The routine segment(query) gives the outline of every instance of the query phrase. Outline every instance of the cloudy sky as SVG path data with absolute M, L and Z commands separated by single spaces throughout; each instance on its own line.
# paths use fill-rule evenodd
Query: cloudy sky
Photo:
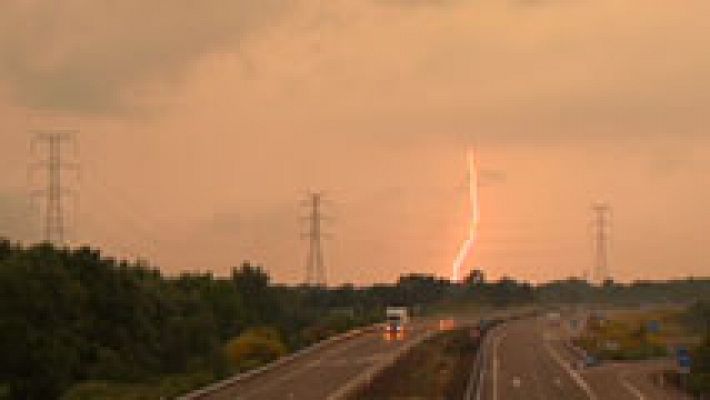
M 78 128 L 78 149 L 67 147 L 66 156 L 81 162 L 81 174 L 65 174 L 65 182 L 80 193 L 79 202 L 66 202 L 72 244 L 90 243 L 117 257 L 147 257 L 168 273 L 210 269 L 221 275 L 246 258 L 264 265 L 280 283 L 303 280 L 306 244 L 301 239 L 303 210 L 298 203 L 311 190 L 323 190 L 329 200 L 325 255 L 331 283 L 391 281 L 404 272 L 422 272 L 448 276 L 456 252 L 467 231 L 465 148 L 475 144 L 483 179 L 479 241 L 466 266 L 484 268 L 492 278 L 508 275 L 537 282 L 580 274 L 592 264 L 591 203 L 605 201 L 612 205 L 611 273 L 620 280 L 709 275 L 710 190 L 704 175 L 710 165 L 710 22 L 710 3 L 703 0 L 213 0 L 197 2 L 184 0 L 7 0 L 0 5 L 0 235 L 27 242 L 41 239 L 41 209 L 30 204 L 28 192 L 43 185 L 41 173 L 28 180 L 28 164 L 42 158 L 42 147 L 29 152 L 32 129 Z

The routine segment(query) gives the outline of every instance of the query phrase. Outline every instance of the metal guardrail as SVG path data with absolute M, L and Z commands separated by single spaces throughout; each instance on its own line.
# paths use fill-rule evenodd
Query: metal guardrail
M 482 390 L 484 383 L 486 372 L 486 362 L 488 358 L 489 347 L 488 342 L 491 340 L 493 332 L 498 329 L 507 322 L 522 318 L 533 316 L 538 314 L 539 310 L 534 309 L 521 312 L 517 312 L 499 319 L 495 324 L 484 331 L 481 338 L 477 355 L 472 366 L 463 400 L 481 400 L 483 396 Z M 564 343 L 579 357 L 585 358 L 586 353 L 582 350 L 573 345 L 569 340 Z
M 351 398 L 370 384 L 373 380 L 387 369 L 391 367 L 399 360 L 411 351 L 414 347 L 442 332 L 431 330 L 414 340 L 408 343 L 393 354 L 385 359 L 380 363 L 364 371 L 354 379 L 334 393 L 327 397 L 327 400 L 347 400 Z M 481 340 L 477 354 L 472 369 L 464 396 L 464 400 L 481 400 L 481 393 L 482 383 L 485 376 L 485 367 L 484 363 L 487 358 L 488 348 L 487 343 L 490 339 L 490 333 L 498 328 L 503 322 L 501 321 L 482 332 Z
M 380 323 L 349 331 L 323 340 L 286 356 L 277 359 L 270 363 L 258 368 L 244 372 L 187 393 L 176 398 L 176 400 L 198 400 L 225 389 L 238 383 L 255 377 L 312 353 L 320 350 L 330 345 L 358 336 L 362 334 L 380 328 Z
M 480 392 L 485 373 L 484 358 L 485 360 L 484 354 L 487 350 L 486 342 L 488 337 L 485 333 L 479 344 L 477 354 L 473 364 L 464 395 L 463 400 L 480 400 Z
M 259 368 L 241 373 L 177 397 L 176 400 L 199 400 L 239 383 L 273 370 L 307 355 L 320 350 L 328 346 L 380 328 L 383 324 L 380 323 L 349 331 L 329 338 L 291 354 L 280 358 Z M 393 365 L 413 348 L 422 342 L 436 335 L 438 331 L 432 330 L 409 342 L 379 363 L 363 371 L 353 379 L 334 393 L 328 396 L 327 400 L 347 400 L 361 390 L 386 369 Z M 474 362 L 465 393 L 464 400 L 480 400 L 482 383 L 485 376 L 485 362 L 488 350 L 487 342 L 491 332 L 499 327 L 505 321 L 501 321 L 483 332 L 478 353 Z
M 488 359 L 489 347 L 488 343 L 492 338 L 493 332 L 499 329 L 507 320 L 498 320 L 494 325 L 489 327 L 481 333 L 481 337 L 476 357 L 471 368 L 471 372 L 463 398 L 463 400 L 482 400 L 482 390 L 486 373 L 486 363 Z

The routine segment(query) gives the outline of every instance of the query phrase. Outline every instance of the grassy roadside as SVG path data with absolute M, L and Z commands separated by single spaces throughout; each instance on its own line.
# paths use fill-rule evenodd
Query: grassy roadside
M 607 317 L 590 317 L 586 322 L 585 330 L 574 340 L 575 344 L 600 360 L 643 360 L 671 356 L 674 347 L 679 345 L 690 346 L 696 344 L 700 339 L 686 328 L 682 321 L 682 311 L 674 310 L 647 310 L 637 311 L 616 312 Z
M 126 383 L 106 381 L 86 381 L 75 386 L 62 396 L 61 400 L 89 400 L 94 399 L 117 400 L 149 400 L 174 398 L 196 387 L 200 387 L 210 383 L 214 380 L 214 375 L 208 372 L 200 373 L 170 375 L 140 383 Z
M 361 400 L 373 400 L 398 398 L 415 399 L 441 399 L 462 398 L 471 368 L 479 344 L 469 336 L 469 330 L 465 328 L 459 328 L 454 330 L 442 332 L 417 346 L 390 368 L 386 370 L 375 379 L 369 386 L 365 388 L 353 398 Z
M 573 342 L 598 360 L 636 361 L 664 357 L 675 357 L 676 349 L 681 348 L 688 349 L 692 362 L 688 373 L 681 373 L 674 368 L 662 372 L 667 382 L 696 395 L 710 395 L 710 338 L 706 329 L 710 322 L 710 308 L 702 302 L 686 310 L 678 309 L 655 309 L 639 311 L 616 311 L 609 313 L 607 318 L 590 318 L 581 334 Z

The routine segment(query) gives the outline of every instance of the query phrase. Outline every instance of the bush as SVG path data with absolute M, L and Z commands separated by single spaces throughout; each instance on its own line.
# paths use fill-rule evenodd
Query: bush
M 710 394 L 710 335 L 708 335 L 703 343 L 692 350 L 692 366 L 690 380 L 689 384 L 692 391 L 697 394 Z
M 247 330 L 237 337 L 229 341 L 225 347 L 226 358 L 231 363 L 232 367 L 238 370 L 243 370 L 255 367 L 276 359 L 286 354 L 287 350 L 278 332 L 272 328 L 262 327 L 257 328 L 252 328 Z
M 689 388 L 691 392 L 697 395 L 710 395 L 710 373 L 692 373 L 689 378 Z

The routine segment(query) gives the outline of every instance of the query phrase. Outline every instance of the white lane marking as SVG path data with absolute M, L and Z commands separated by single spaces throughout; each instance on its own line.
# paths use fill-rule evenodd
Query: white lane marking
M 492 360 L 492 391 L 493 389 L 492 398 L 494 400 L 498 400 L 498 373 L 500 365 L 500 361 L 498 355 L 498 350 L 501 341 L 505 334 L 500 334 L 494 338 Z
M 522 382 L 520 378 L 516 376 L 512 379 L 512 383 L 513 387 L 518 388 L 522 385 Z
M 556 351 L 552 348 L 548 342 L 544 342 L 544 345 L 547 351 L 550 355 L 558 364 L 575 382 L 585 393 L 590 400 L 596 400 L 597 398 L 593 391 L 586 382 L 576 371 L 572 370 L 569 366 Z
M 270 382 L 266 382 L 247 392 L 240 395 L 239 399 L 243 400 L 278 386 L 284 382 L 291 380 L 296 376 L 309 370 L 316 369 L 322 365 L 324 360 L 344 352 L 354 347 L 362 342 L 368 342 L 361 339 L 370 337 L 366 334 L 347 342 L 344 343 L 340 346 L 326 350 L 316 359 L 306 363 L 300 367 L 297 366 L 289 371 L 281 374 Z
M 485 386 L 485 380 L 487 368 L 486 366 L 488 350 L 488 343 L 490 340 L 488 336 L 484 336 L 479 345 L 479 353 L 480 359 L 479 363 L 480 373 L 476 390 L 476 396 L 475 400 L 481 400 L 482 398 L 483 387 Z
M 619 380 L 622 385 L 625 388 L 640 400 L 645 400 L 645 396 L 643 394 L 638 388 L 633 385 L 624 377 L 620 375 L 619 376 Z
M 475 400 L 480 400 L 483 398 L 483 394 L 486 387 L 486 376 L 488 372 L 488 367 L 489 359 L 492 365 L 492 355 L 490 354 L 493 346 L 493 343 L 498 336 L 497 332 L 501 330 L 501 326 L 498 326 L 491 329 L 491 331 L 484 335 L 479 347 L 481 359 L 480 360 L 480 376 L 478 380 L 478 385 L 476 389 L 476 395 Z

